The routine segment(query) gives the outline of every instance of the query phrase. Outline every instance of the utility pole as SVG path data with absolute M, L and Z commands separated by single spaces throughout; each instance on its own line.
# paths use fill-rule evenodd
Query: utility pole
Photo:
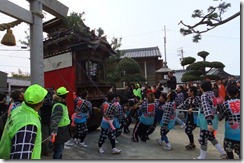
M 167 67 L 167 63 L 166 52 L 166 26 L 164 24 L 164 49 L 165 59 L 164 64 L 165 62 L 165 67 Z
M 182 61 L 184 56 L 184 52 L 182 47 L 177 50 L 179 52 L 178 55 L 179 56 L 181 56 L 180 61 Z M 183 65 L 183 69 L 184 71 L 184 67 Z

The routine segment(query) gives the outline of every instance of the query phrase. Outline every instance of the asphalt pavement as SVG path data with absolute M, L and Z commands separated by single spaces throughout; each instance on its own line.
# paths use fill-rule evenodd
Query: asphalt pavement
M 65 147 L 63 154 L 63 160 L 91 160 L 95 161 L 110 160 L 191 160 L 199 155 L 199 148 L 200 146 L 198 142 L 199 130 L 198 126 L 194 131 L 194 138 L 196 146 L 196 149 L 192 150 L 186 150 L 185 147 L 188 143 L 189 144 L 187 136 L 184 131 L 184 129 L 182 129 L 176 124 L 175 128 L 168 133 L 168 137 L 172 147 L 170 151 L 163 149 L 163 146 L 158 145 L 155 139 L 160 139 L 160 126 L 157 126 L 156 130 L 150 135 L 150 139 L 146 142 L 139 141 L 139 142 L 131 142 L 131 136 L 134 125 L 133 123 L 130 127 L 130 133 L 126 134 L 122 133 L 117 139 L 118 143 L 115 147 L 122 150 L 122 152 L 118 154 L 112 154 L 112 151 L 110 143 L 107 139 L 103 146 L 105 153 L 101 154 L 98 151 L 98 141 L 100 134 L 100 128 L 94 131 L 89 132 L 85 140 L 85 141 L 88 146 L 86 149 L 78 145 L 74 145 L 73 147 Z M 207 155 L 206 160 L 221 160 L 220 155 L 216 148 L 209 142 L 208 143 Z M 220 143 L 222 147 L 223 144 L 224 134 L 224 120 L 219 123 L 219 128 L 217 132 L 217 139 Z M 42 157 L 42 159 L 48 160 L 46 159 L 52 160 L 52 154 L 47 157 Z M 235 155 L 235 159 L 238 159 L 237 155 Z

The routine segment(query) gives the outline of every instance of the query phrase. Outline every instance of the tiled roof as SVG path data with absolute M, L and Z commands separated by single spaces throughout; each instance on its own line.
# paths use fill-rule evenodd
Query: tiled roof
M 161 55 L 160 51 L 158 47 L 148 47 L 150 48 L 146 48 L 130 49 L 120 50 L 124 55 L 120 57 L 122 58 L 126 57 L 131 58 L 141 58 L 156 57 L 161 57 Z
M 216 75 L 221 77 L 223 76 L 227 77 L 232 75 L 228 73 L 221 69 L 215 68 L 214 68 L 208 72 L 207 75 Z M 173 70 L 175 71 L 174 76 L 176 77 L 177 81 L 177 83 L 183 83 L 181 80 L 181 79 L 183 75 L 186 71 L 187 70 Z M 238 76 L 234 76 L 237 78 L 238 78 Z
M 8 73 L 1 71 L 0 72 L 1 75 L 6 74 Z
M 211 69 L 207 74 L 208 75 L 217 75 L 223 77 L 221 76 L 227 77 L 232 75 L 228 73 L 223 70 L 218 68 L 213 68 L 215 69 Z
M 26 87 L 30 86 L 30 81 L 28 80 L 18 79 L 12 78 L 8 78 L 7 81 L 7 83 L 11 84 L 11 86 L 22 86 Z

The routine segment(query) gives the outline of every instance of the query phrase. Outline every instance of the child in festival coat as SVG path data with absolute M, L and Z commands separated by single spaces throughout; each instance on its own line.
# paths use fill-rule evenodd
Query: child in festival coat
M 175 100 L 176 95 L 175 91 L 171 90 L 173 91 L 169 91 L 167 95 L 167 101 L 165 105 L 163 107 L 163 113 L 162 118 L 160 123 L 161 129 L 161 139 L 156 142 L 158 142 L 161 146 L 164 141 L 166 144 L 164 147 L 164 149 L 169 150 L 171 150 L 171 145 L 168 139 L 167 135 L 170 130 L 174 128 L 175 124 L 176 106 L 174 99 Z
M 155 113 L 154 124 L 150 126 L 148 130 L 147 131 L 147 139 L 149 139 L 149 135 L 153 133 L 155 130 L 157 125 L 160 124 L 161 118 L 162 120 L 163 110 L 163 106 L 165 105 L 167 98 L 167 94 L 165 93 L 161 93 L 158 100 L 157 98 L 156 101 L 156 108 Z
M 183 110 L 187 111 L 186 118 L 186 125 L 185 132 L 188 137 L 189 141 L 189 144 L 186 146 L 184 147 L 188 150 L 191 150 L 196 148 L 194 141 L 194 136 L 192 132 L 196 128 L 197 124 L 197 112 L 201 106 L 201 101 L 200 96 L 196 96 L 197 92 L 197 88 L 193 86 L 191 86 L 188 90 L 188 98 L 181 104 L 176 109 Z M 193 111 L 195 112 L 192 112 Z
M 208 140 L 212 143 L 219 152 L 221 155 L 220 157 L 224 159 L 226 158 L 226 154 L 225 152 L 215 137 L 214 132 L 218 127 L 217 108 L 217 103 L 218 105 L 217 99 L 214 95 L 214 93 L 212 90 L 212 85 L 210 81 L 203 81 L 201 85 L 202 94 L 201 97 L 201 101 L 202 107 L 199 111 L 198 116 L 198 125 L 200 128 L 200 135 L 198 140 L 200 144 L 200 155 L 195 159 L 206 159 L 207 151 L 207 144 Z
M 135 125 L 133 133 L 133 138 L 131 139 L 135 142 L 138 142 L 138 136 L 142 137 L 141 138 L 141 141 L 146 142 L 147 138 L 147 131 L 152 124 L 154 124 L 154 120 L 156 107 L 154 94 L 152 93 L 148 93 L 147 96 L 147 100 L 144 101 L 141 106 L 139 110 L 139 116 L 140 114 L 139 122 Z
M 88 91 L 83 91 L 81 95 L 81 97 L 77 97 L 74 91 L 73 96 L 75 103 L 75 113 L 74 120 L 76 131 L 74 138 L 76 138 L 80 139 L 80 143 L 79 143 L 81 147 L 86 148 L 87 146 L 84 141 L 85 138 L 88 132 L 87 124 L 87 120 L 90 116 L 92 112 L 92 105 L 90 101 L 88 101 Z
M 113 101 L 115 96 L 113 92 L 108 92 L 107 97 L 107 101 L 103 101 L 105 102 L 101 105 L 101 109 L 103 114 L 103 118 L 101 124 L 101 132 L 98 143 L 98 147 L 99 147 L 98 151 L 99 153 L 103 153 L 105 152 L 102 147 L 103 144 L 107 138 L 108 137 L 110 141 L 112 148 L 112 152 L 113 154 L 117 154 L 121 152 L 121 150 L 116 148 L 115 148 L 116 130 L 119 126 L 118 115 L 118 110 L 114 105 L 112 101 Z
M 119 125 L 117 127 L 115 130 L 116 130 L 116 138 L 120 136 L 122 132 L 122 130 L 125 125 L 124 109 L 123 105 L 122 104 L 123 100 L 120 98 L 122 98 L 121 95 L 117 94 L 115 99 L 113 101 L 114 108 L 115 106 L 118 111 L 118 117 L 117 115 L 116 120 L 118 120 Z M 117 142 L 119 141 L 115 140 L 116 143 L 119 143 Z
M 235 86 L 229 86 L 227 89 L 227 95 L 229 96 L 229 100 L 228 100 L 221 105 L 220 108 L 218 115 L 219 122 L 225 118 L 225 130 L 224 145 L 224 149 L 227 154 L 229 160 L 230 159 L 234 159 L 233 149 L 235 152 L 239 157 L 240 159 L 240 137 L 241 139 L 240 126 L 240 99 L 237 98 L 239 92 L 237 87 Z

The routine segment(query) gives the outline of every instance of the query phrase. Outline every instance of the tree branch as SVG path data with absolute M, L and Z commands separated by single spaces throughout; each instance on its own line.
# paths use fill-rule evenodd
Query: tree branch
M 211 10 L 207 15 L 203 16 L 198 16 L 201 14 L 199 13 L 195 13 L 194 17 L 201 17 L 201 20 L 197 23 L 196 24 L 191 26 L 186 24 L 181 20 L 178 24 L 178 25 L 182 24 L 184 26 L 188 28 L 188 29 L 181 28 L 180 32 L 185 36 L 186 35 L 192 34 L 194 33 L 199 35 L 200 36 L 201 33 L 205 33 L 217 27 L 218 26 L 222 25 L 234 19 L 239 16 L 240 16 L 240 11 L 229 17 L 223 20 L 222 19 L 222 14 L 224 13 L 224 9 L 227 7 L 231 5 L 226 5 L 225 8 L 221 8 L 221 6 L 217 7 L 212 7 Z M 198 27 L 203 26 L 203 25 L 207 26 L 205 30 L 201 30 L 201 31 L 195 29 Z M 218 7 L 219 9 L 220 7 L 220 11 L 218 15 L 217 14 L 218 13 L 214 13 Z M 198 36 L 197 40 L 201 40 L 201 37 L 199 37 Z M 207 28 L 208 26 L 209 27 L 211 27 L 211 28 Z M 197 42 L 199 41 L 194 41 Z M 217 17 L 218 16 L 218 19 Z
M 212 27 L 213 26 L 218 26 L 226 23 L 239 16 L 240 16 L 240 11 L 235 14 L 224 20 L 219 22 L 220 23 L 213 23 Z

